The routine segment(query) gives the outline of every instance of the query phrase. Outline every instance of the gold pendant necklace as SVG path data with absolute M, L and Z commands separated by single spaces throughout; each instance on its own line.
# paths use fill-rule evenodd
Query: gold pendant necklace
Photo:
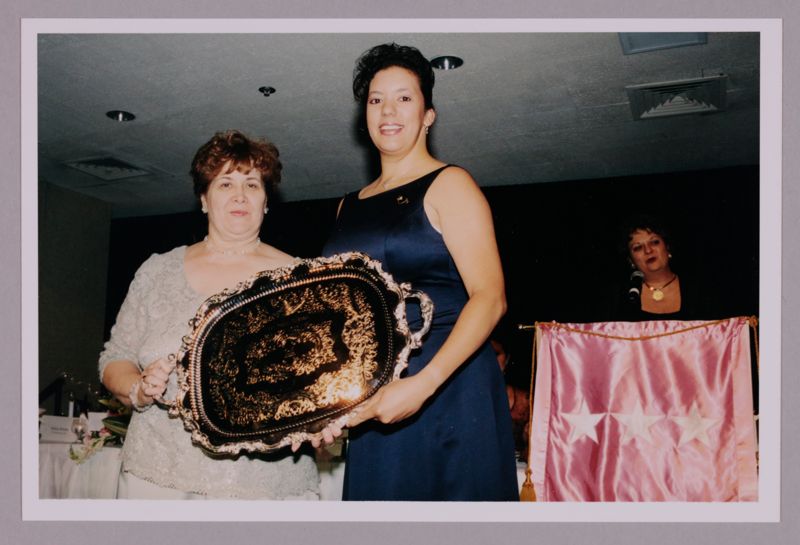
M 651 292 L 652 299 L 656 301 L 660 301 L 664 299 L 665 295 L 664 294 L 663 289 L 670 285 L 677 277 L 675 274 L 672 279 L 665 284 L 659 288 L 654 287 L 650 285 L 645 281 L 644 284 Z

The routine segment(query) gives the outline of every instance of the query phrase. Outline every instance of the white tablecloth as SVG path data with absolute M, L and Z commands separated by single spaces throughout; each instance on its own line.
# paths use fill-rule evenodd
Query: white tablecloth
M 73 498 L 110 499 L 116 498 L 121 463 L 120 456 L 121 449 L 116 447 L 104 447 L 81 464 L 77 464 L 69 458 L 69 445 L 61 443 L 39 443 L 39 498 L 44 499 Z M 344 470 L 344 462 L 319 462 L 321 500 L 340 500 L 341 496 Z
M 40 499 L 72 498 L 111 499 L 116 498 L 118 481 L 121 463 L 120 456 L 121 449 L 114 447 L 104 447 L 81 464 L 77 464 L 69 458 L 69 445 L 61 443 L 39 443 L 39 495 Z
M 69 445 L 56 443 L 39 443 L 39 493 L 41 499 L 74 498 L 112 499 L 116 497 L 121 462 L 120 457 L 121 449 L 116 447 L 105 447 L 97 452 L 82 464 L 77 464 L 68 457 Z M 318 465 L 320 474 L 320 499 L 328 501 L 341 500 L 345 463 L 342 461 L 319 461 Z M 524 481 L 524 463 L 517 463 L 517 473 L 519 485 Z

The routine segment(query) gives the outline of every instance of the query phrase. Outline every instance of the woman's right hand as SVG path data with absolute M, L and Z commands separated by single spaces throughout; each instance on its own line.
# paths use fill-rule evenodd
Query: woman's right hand
M 354 427 L 368 420 L 375 420 L 385 424 L 390 424 L 398 422 L 415 414 L 436 390 L 442 381 L 432 378 L 433 372 L 429 368 L 428 372 L 421 372 L 411 376 L 395 380 L 383 386 L 370 398 L 360 406 L 347 423 L 347 427 Z
M 139 392 L 140 401 L 144 404 L 150 403 L 154 400 L 160 400 L 165 392 L 168 384 L 169 377 L 175 370 L 176 364 L 174 358 L 160 358 L 148 364 L 142 371 L 140 380 L 141 384 Z

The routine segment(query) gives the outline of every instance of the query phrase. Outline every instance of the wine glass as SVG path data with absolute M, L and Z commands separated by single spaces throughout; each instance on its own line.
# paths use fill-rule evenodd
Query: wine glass
M 78 442 L 82 442 L 86 431 L 86 421 L 82 418 L 74 418 L 72 422 L 71 430 L 76 436 Z

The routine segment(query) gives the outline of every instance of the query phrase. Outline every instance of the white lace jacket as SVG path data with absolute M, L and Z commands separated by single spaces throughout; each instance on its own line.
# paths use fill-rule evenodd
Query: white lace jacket
M 210 457 L 200 448 L 192 444 L 190 433 L 184 430 L 182 420 L 168 417 L 167 411 L 155 405 L 142 412 L 134 412 L 123 447 L 123 470 L 160 486 L 222 498 L 271 499 L 314 497 L 319 491 L 318 473 L 313 459 L 306 455 L 291 455 L 282 451 L 279 456 Z M 182 246 L 164 254 L 153 254 L 137 271 L 99 361 L 99 371 L 101 379 L 106 365 L 114 360 L 130 360 L 143 367 L 158 358 L 180 350 L 182 337 L 191 331 L 188 323 L 205 299 L 187 284 L 183 266 L 186 247 Z M 174 399 L 177 386 L 173 373 L 164 399 Z

